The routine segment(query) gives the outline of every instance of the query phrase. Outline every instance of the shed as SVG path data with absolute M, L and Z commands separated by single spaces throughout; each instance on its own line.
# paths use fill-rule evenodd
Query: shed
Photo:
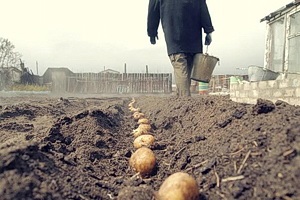
M 261 19 L 261 22 L 267 22 L 266 42 L 264 60 L 264 68 L 283 74 L 283 78 L 299 76 L 300 74 L 300 13 L 300 0 L 295 0 L 288 4 L 273 12 Z
M 51 90 L 57 92 L 63 92 L 67 90 L 67 77 L 73 76 L 74 74 L 72 71 L 67 68 L 63 67 L 59 68 L 48 68 L 44 74 L 43 75 L 43 80 L 44 84 L 49 85 L 51 85 Z

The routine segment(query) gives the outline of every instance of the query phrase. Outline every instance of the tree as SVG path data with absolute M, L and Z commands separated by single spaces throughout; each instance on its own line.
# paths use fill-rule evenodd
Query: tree
M 20 65 L 20 60 L 22 56 L 20 53 L 14 51 L 15 46 L 7 39 L 0 37 L 0 66 L 1 68 L 6 67 L 19 67 Z

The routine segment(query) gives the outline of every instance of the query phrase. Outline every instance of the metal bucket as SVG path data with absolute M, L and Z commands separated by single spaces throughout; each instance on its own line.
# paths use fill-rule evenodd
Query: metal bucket
M 191 79 L 202 82 L 209 83 L 214 69 L 219 60 L 219 58 L 205 54 L 196 54 L 194 57 L 193 63 L 193 67 L 191 75 Z
M 276 79 L 280 74 L 280 73 L 272 71 L 268 69 L 261 67 L 252 65 L 248 67 L 248 73 L 249 81 L 252 82 L 263 81 L 272 80 L 276 80 Z

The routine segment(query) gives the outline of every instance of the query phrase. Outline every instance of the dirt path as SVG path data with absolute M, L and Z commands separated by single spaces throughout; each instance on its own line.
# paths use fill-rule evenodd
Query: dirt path
M 132 131 L 137 125 L 127 107 L 132 97 L 66 98 L 51 98 L 47 96 L 32 96 L 24 98 L 14 97 L 0 99 L 0 196 L 4 199 L 116 199 L 120 191 L 125 188 L 133 189 L 136 195 L 127 199 L 151 199 L 150 190 L 157 190 L 163 181 L 174 172 L 186 171 L 197 179 L 201 193 L 200 199 L 300 199 L 299 187 L 300 183 L 300 107 L 291 106 L 283 102 L 272 103 L 260 99 L 256 105 L 249 105 L 232 102 L 226 97 L 211 96 L 180 99 L 169 97 L 148 96 L 136 97 L 136 106 L 150 119 L 156 142 L 152 148 L 157 158 L 157 166 L 152 175 L 142 180 L 129 166 L 127 162 L 134 151 Z M 138 192 L 141 188 L 149 193 Z

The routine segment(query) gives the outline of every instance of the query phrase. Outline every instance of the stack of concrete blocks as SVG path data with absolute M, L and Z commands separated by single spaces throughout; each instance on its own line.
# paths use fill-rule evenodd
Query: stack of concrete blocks
M 300 78 L 289 78 L 291 79 L 275 80 L 264 81 L 254 82 L 244 82 L 234 83 L 230 84 L 230 98 L 234 101 L 244 103 L 255 104 L 258 98 L 266 99 L 275 102 L 278 100 L 284 101 L 292 105 L 300 105 Z

